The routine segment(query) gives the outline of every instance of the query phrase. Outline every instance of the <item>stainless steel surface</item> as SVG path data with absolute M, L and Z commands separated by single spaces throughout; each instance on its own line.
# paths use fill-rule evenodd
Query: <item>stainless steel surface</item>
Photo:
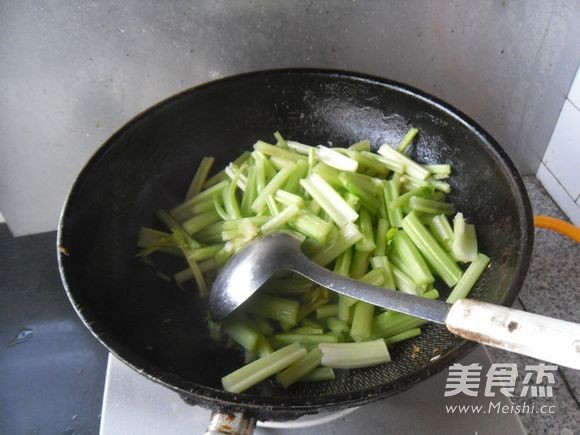
M 524 173 L 535 173 L 549 139 L 580 58 L 579 1 L 495 0 L 444 2 L 383 2 L 372 0 L 308 1 L 183 1 L 121 0 L 85 1 L 58 0 L 30 2 L 0 2 L 0 208 L 15 235 L 55 229 L 61 204 L 77 172 L 96 148 L 132 116 L 168 95 L 208 80 L 245 71 L 280 67 L 311 66 L 357 70 L 402 81 L 443 98 L 475 119 L 502 144 Z
M 254 431 L 256 424 L 256 419 L 240 413 L 224 413 L 216 411 L 212 413 L 208 427 L 208 429 L 205 435 L 225 435 L 229 434 L 234 435 L 251 435 Z
M 298 241 L 290 235 L 283 233 L 275 233 L 260 238 L 252 242 L 228 261 L 215 280 L 210 293 L 209 306 L 214 319 L 221 320 L 231 313 L 250 297 L 270 278 L 280 271 L 294 271 L 324 287 L 345 295 L 379 306 L 418 317 L 444 325 L 450 306 L 444 302 L 431 300 L 367 284 L 346 278 L 330 271 L 308 259 L 302 252 Z
M 255 431 L 255 435 L 326 435 L 351 434 L 382 435 L 386 433 L 399 434 L 441 434 L 448 435 L 476 433 L 480 435 L 505 434 L 522 435 L 526 433 L 522 427 L 517 412 L 448 413 L 445 406 L 453 405 L 482 406 L 483 410 L 488 411 L 491 403 L 510 406 L 510 399 L 499 393 L 494 397 L 485 397 L 482 390 L 477 397 L 461 395 L 444 398 L 447 370 L 397 395 L 359 408 L 348 414 L 333 420 L 330 413 L 304 417 L 296 421 L 275 424 L 267 423 L 270 428 L 265 428 L 260 421 Z M 100 431 L 100 435 L 186 435 L 203 433 L 211 414 L 209 410 L 187 404 L 174 392 L 141 376 L 110 354 L 106 380 Z M 481 363 L 483 374 L 490 368 L 490 360 L 484 348 L 480 346 L 458 363 L 465 364 Z

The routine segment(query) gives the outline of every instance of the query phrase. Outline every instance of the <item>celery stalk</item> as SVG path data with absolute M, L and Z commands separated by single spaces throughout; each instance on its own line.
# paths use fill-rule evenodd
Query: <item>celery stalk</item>
M 213 157 L 203 157 L 198 167 L 190 185 L 185 196 L 186 200 L 191 198 L 200 192 L 202 189 L 209 173 L 215 160 Z
M 331 262 L 342 253 L 352 246 L 364 236 L 353 223 L 348 223 L 342 227 L 339 231 L 337 239 L 335 242 L 324 249 L 313 257 L 313 261 L 314 261 L 323 266 L 325 266 Z
M 389 224 L 387 220 L 382 218 L 378 220 L 377 229 L 375 239 L 375 249 L 372 256 L 384 256 L 386 252 L 387 240 L 386 234 L 389 228 Z
M 295 205 L 290 205 L 277 215 L 262 225 L 261 229 L 263 233 L 274 230 L 281 227 L 294 217 L 299 213 L 299 208 Z
M 434 279 L 429 269 L 422 256 L 404 231 L 399 231 L 394 237 L 392 241 L 392 246 L 395 252 L 399 255 L 402 260 L 409 268 L 409 275 L 418 285 L 433 283 Z
M 225 320 L 222 324 L 222 331 L 231 338 L 247 350 L 254 351 L 256 347 L 259 338 L 259 334 L 250 320 L 242 313 L 236 312 L 234 315 Z
M 422 180 L 426 179 L 429 175 L 429 171 L 408 157 L 392 148 L 387 144 L 384 144 L 378 149 L 377 153 L 386 158 L 402 164 L 404 165 L 404 172 L 414 177 Z
M 338 305 L 334 304 L 327 304 L 316 309 L 316 318 L 318 319 L 322 319 L 335 316 L 334 317 L 338 315 Z
M 334 343 L 338 342 L 338 338 L 336 336 L 325 334 L 321 335 L 317 335 L 295 334 L 286 333 L 284 334 L 277 334 L 273 336 L 272 341 L 276 344 L 281 345 L 285 345 L 293 343 L 299 343 L 305 345 L 323 343 Z
M 409 201 L 409 207 L 413 210 L 423 213 L 436 214 L 442 214 L 449 215 L 455 213 L 455 208 L 453 204 L 433 200 L 416 196 L 412 196 Z
M 455 259 L 461 262 L 472 262 L 476 260 L 478 252 L 477 241 L 474 226 L 466 223 L 462 213 L 457 213 L 454 219 L 453 239 L 452 248 L 452 253 Z
M 349 150 L 358 151 L 370 151 L 371 149 L 371 145 L 369 140 L 365 138 L 365 140 L 360 141 L 350 146 L 349 145 Z
M 321 364 L 322 354 L 318 348 L 312 350 L 281 372 L 276 375 L 277 381 L 285 388 L 287 388 L 311 372 Z
M 340 333 L 349 331 L 349 325 L 345 322 L 334 317 L 329 317 L 326 322 L 328 327 L 331 331 Z
M 378 340 L 355 343 L 320 343 L 319 348 L 322 353 L 322 365 L 327 367 L 336 368 L 359 368 L 366 367 L 388 362 L 391 360 L 387 347 L 383 339 L 376 339 Z
M 266 204 L 266 200 L 269 195 L 274 195 L 276 191 L 285 183 L 292 172 L 296 169 L 296 165 L 290 163 L 277 173 L 263 189 L 258 195 L 254 201 L 251 206 L 251 210 L 257 213 L 260 213 Z
M 452 252 L 453 240 L 453 230 L 447 219 L 446 215 L 440 214 L 442 215 L 433 216 L 430 222 L 429 227 L 432 233 L 437 240 L 448 252 Z
M 424 257 L 433 267 L 446 284 L 451 287 L 455 285 L 462 276 L 462 272 L 455 262 L 445 250 L 438 244 L 436 240 L 426 228 L 419 220 L 415 212 L 411 212 L 402 220 L 402 226 L 415 245 Z
M 254 385 L 273 375 L 289 366 L 306 354 L 306 350 L 297 343 L 294 343 L 285 347 L 263 357 L 237 370 L 222 378 L 222 384 L 224 389 L 229 392 L 236 393 L 240 393 Z
M 308 160 L 305 156 L 290 150 L 281 148 L 267 143 L 263 141 L 259 141 L 254 145 L 254 149 L 266 155 L 273 156 L 293 162 L 300 160 Z
M 446 301 L 448 303 L 453 303 L 460 299 L 467 297 L 467 296 L 476 283 L 479 278 L 482 274 L 489 263 L 490 258 L 480 252 L 477 256 L 476 260 L 471 263 L 461 278 L 457 283 L 448 297 Z
M 264 294 L 257 294 L 244 304 L 245 310 L 253 314 L 258 315 L 266 318 L 280 321 L 295 325 L 297 322 L 299 308 L 299 304 L 297 301 Z
M 192 235 L 196 233 L 205 228 L 211 224 L 217 222 L 221 219 L 219 215 L 216 211 L 209 211 L 198 215 L 186 221 L 182 224 L 183 228 L 188 234 Z
M 372 225 L 371 217 L 367 210 L 361 209 L 359 212 L 359 217 L 358 224 L 362 234 L 363 234 L 363 238 L 357 242 L 355 246 L 358 251 L 362 251 L 366 252 L 373 251 L 376 246 L 374 240 L 373 230 Z
M 371 336 L 373 320 L 374 306 L 362 301 L 360 301 L 355 304 L 352 324 L 350 332 L 350 336 L 356 341 L 361 341 L 370 337 Z
M 402 139 L 397 147 L 397 150 L 401 153 L 405 153 L 408 147 L 411 143 L 419 131 L 417 128 L 410 128 L 403 138 Z
M 306 179 L 301 180 L 300 184 L 325 211 L 340 228 L 350 222 L 354 222 L 359 216 L 326 181 L 314 173 L 309 175 Z
M 331 148 L 320 145 L 318 145 L 317 159 L 332 167 L 341 171 L 355 172 L 358 168 L 358 162 L 342 154 Z
M 391 345 L 399 342 L 404 341 L 409 339 L 420 335 L 421 333 L 421 329 L 417 327 L 418 328 L 413 328 L 391 336 L 385 338 L 385 342 L 387 345 Z
M 334 380 L 336 377 L 334 372 L 332 368 L 328 367 L 318 367 L 311 372 L 301 378 L 298 382 L 314 382 L 327 381 Z
M 246 188 L 243 194 L 241 204 L 241 213 L 245 216 L 250 216 L 252 213 L 251 209 L 251 205 L 254 201 L 257 195 L 256 166 L 250 166 L 248 172 L 247 179 Z
M 383 274 L 383 281 L 382 286 L 393 291 L 396 287 L 395 280 L 391 266 L 387 256 L 376 256 L 371 258 L 371 264 L 373 268 L 381 270 Z

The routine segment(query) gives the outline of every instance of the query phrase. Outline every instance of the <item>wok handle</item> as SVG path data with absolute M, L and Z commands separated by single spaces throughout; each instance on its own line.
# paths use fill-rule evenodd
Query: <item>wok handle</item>
M 446 326 L 452 333 L 472 341 L 539 359 L 575 369 L 580 371 L 580 324 L 543 316 L 518 310 L 477 301 L 464 299 L 456 302 L 452 305 L 446 320 Z
M 251 435 L 254 431 L 256 424 L 256 419 L 245 414 L 241 413 L 230 413 L 219 411 L 214 411 L 211 416 L 207 431 L 204 435 Z

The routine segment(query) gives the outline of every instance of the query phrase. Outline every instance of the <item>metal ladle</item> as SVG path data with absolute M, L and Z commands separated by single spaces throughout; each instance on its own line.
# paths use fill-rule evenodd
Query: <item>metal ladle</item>
M 273 233 L 253 241 L 233 257 L 224 267 L 213 284 L 209 302 L 210 311 L 214 320 L 222 320 L 246 301 L 269 279 L 280 271 L 293 271 L 328 289 L 371 304 L 445 325 L 450 332 L 472 341 L 580 370 L 580 324 L 560 320 L 474 300 L 459 300 L 451 305 L 442 301 L 432 300 L 370 285 L 341 276 L 309 260 L 301 251 L 299 241 L 285 233 Z

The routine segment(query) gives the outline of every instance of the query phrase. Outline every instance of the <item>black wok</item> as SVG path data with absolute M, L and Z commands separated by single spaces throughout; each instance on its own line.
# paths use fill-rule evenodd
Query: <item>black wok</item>
M 336 381 L 295 386 L 287 390 L 267 381 L 243 394 L 231 394 L 221 390 L 220 377 L 243 364 L 239 353 L 220 347 L 209 338 L 205 327 L 206 305 L 192 292 L 158 279 L 155 270 L 135 259 L 137 234 L 140 226 L 158 226 L 153 215 L 157 208 L 171 208 L 179 203 L 202 156 L 215 155 L 218 169 L 252 145 L 258 138 L 268 139 L 276 129 L 286 137 L 306 143 L 344 146 L 368 137 L 375 148 L 384 142 L 397 143 L 411 125 L 419 128 L 421 133 L 410 150 L 414 158 L 425 163 L 450 163 L 453 167 L 451 199 L 477 227 L 481 251 L 491 257 L 491 265 L 472 293 L 472 297 L 496 304 L 511 305 L 521 286 L 530 260 L 533 235 L 531 208 L 520 177 L 510 159 L 493 138 L 469 118 L 442 101 L 406 85 L 360 74 L 320 70 L 274 70 L 240 75 L 204 84 L 172 97 L 141 113 L 112 136 L 93 156 L 78 177 L 64 205 L 58 237 L 60 271 L 66 291 L 80 318 L 110 352 L 150 379 L 172 389 L 187 400 L 213 409 L 241 410 L 260 419 L 289 420 L 305 414 L 357 406 L 400 392 L 444 369 L 470 351 L 475 345 L 451 334 L 442 326 L 428 325 L 421 336 L 393 348 L 393 363 L 341 373 Z M 185 265 L 177 260 L 159 266 L 174 271 Z

